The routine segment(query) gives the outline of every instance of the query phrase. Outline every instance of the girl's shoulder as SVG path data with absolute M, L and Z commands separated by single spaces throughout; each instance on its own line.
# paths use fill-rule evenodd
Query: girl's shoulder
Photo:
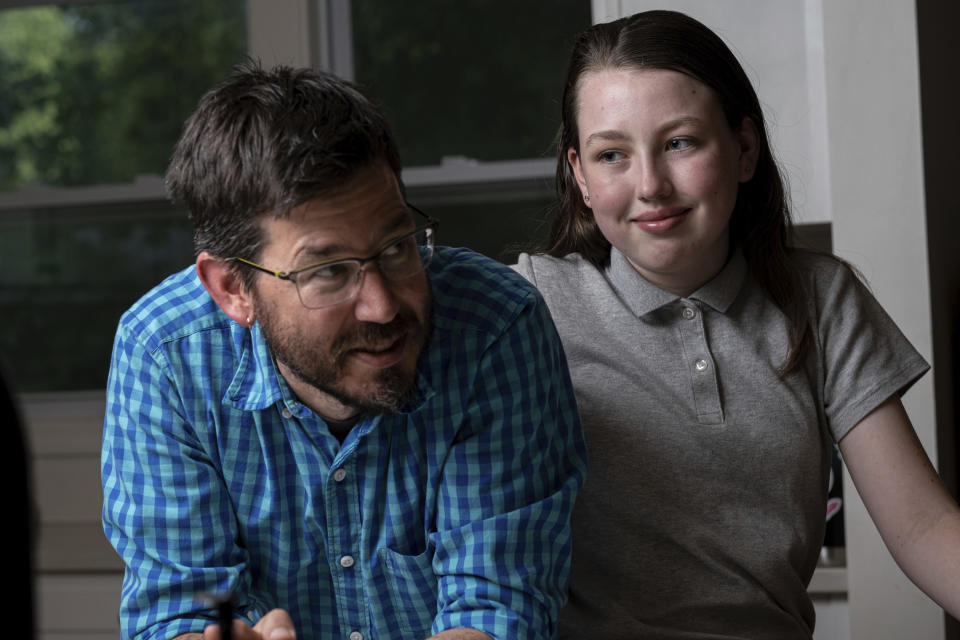
M 821 294 L 826 291 L 839 289 L 843 290 L 851 288 L 860 289 L 866 289 L 866 283 L 861 273 L 850 263 L 830 253 L 800 249 L 794 249 L 791 254 L 791 260 L 807 286 L 811 288 L 811 292 Z
M 580 290 L 594 288 L 598 282 L 603 280 L 603 274 L 597 267 L 577 253 L 569 254 L 561 258 L 540 254 L 521 253 L 518 257 L 518 262 L 511 267 L 537 287 L 545 296 L 558 295 L 575 295 Z

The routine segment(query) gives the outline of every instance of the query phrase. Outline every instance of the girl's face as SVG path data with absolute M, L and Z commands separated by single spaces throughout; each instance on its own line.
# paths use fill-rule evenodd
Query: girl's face
M 757 132 L 753 121 L 745 117 L 738 130 L 732 130 L 712 89 L 691 77 L 671 70 L 620 70 L 590 72 L 581 79 L 578 94 L 579 152 L 571 147 L 566 153 L 586 202 L 604 236 L 625 256 L 643 277 L 660 288 L 682 296 L 689 295 L 721 270 L 727 258 L 729 221 L 736 201 L 738 185 L 752 178 L 757 156 Z

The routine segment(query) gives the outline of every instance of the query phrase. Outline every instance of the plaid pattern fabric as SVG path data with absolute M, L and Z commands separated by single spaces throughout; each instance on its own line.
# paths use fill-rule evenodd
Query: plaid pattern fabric
M 126 564 L 120 613 L 124 637 L 165 638 L 202 629 L 216 614 L 196 598 L 205 593 L 233 592 L 240 613 L 252 623 L 274 606 L 290 611 L 301 638 L 405 638 L 420 639 L 445 629 L 470 626 L 497 638 L 553 638 L 558 611 L 565 599 L 569 560 L 569 515 L 585 471 L 585 449 L 562 348 L 540 294 L 511 270 L 466 250 L 440 248 L 428 271 L 434 295 L 434 332 L 418 366 L 417 395 L 401 413 L 363 418 L 340 445 L 317 415 L 299 403 L 276 369 L 257 324 L 252 331 L 230 321 L 209 298 L 191 267 L 167 279 L 123 315 L 116 337 L 108 385 L 102 461 L 104 531 Z

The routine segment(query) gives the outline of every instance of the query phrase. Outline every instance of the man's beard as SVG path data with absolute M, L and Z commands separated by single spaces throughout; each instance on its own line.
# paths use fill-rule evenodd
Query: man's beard
M 410 310 L 403 310 L 388 324 L 361 323 L 348 333 L 337 338 L 329 345 L 318 344 L 289 327 L 279 329 L 276 320 L 270 312 L 263 312 L 270 307 L 257 300 L 258 320 L 263 335 L 276 361 L 282 364 L 301 381 L 334 398 L 343 405 L 354 407 L 362 413 L 373 414 L 397 412 L 410 400 L 416 387 L 416 360 L 409 371 L 405 359 L 392 366 L 379 370 L 363 385 L 363 389 L 349 390 L 342 385 L 350 350 L 394 342 L 404 335 L 408 345 L 412 342 L 421 352 L 431 332 L 432 301 L 428 294 L 423 304 L 422 323 Z

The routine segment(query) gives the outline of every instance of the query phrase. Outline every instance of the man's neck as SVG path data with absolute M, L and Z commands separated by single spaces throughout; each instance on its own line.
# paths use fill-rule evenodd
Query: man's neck
M 333 396 L 300 379 L 283 363 L 277 362 L 278 370 L 293 392 L 302 403 L 326 420 L 331 420 L 339 422 L 343 422 L 359 416 L 360 410 L 356 407 L 345 404 Z

